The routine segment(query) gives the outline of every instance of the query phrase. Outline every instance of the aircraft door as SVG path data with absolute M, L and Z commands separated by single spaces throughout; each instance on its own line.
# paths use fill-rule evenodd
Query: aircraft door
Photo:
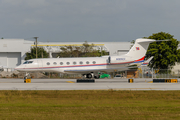
M 108 60 L 108 64 L 112 63 L 111 62 L 111 57 L 109 55 Z

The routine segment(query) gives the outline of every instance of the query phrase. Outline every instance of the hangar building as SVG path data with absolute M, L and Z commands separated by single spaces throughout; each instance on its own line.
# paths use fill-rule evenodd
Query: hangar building
M 24 62 L 25 54 L 27 52 L 29 52 L 31 47 L 35 46 L 33 41 L 21 39 L 0 39 L 0 64 L 1 68 L 11 69 L 9 70 L 13 71 L 14 68 Z M 129 51 L 131 44 L 130 42 L 88 42 L 88 44 L 92 44 L 92 43 L 98 48 L 102 50 L 106 50 L 111 55 L 119 55 L 127 53 Z M 81 46 L 84 42 L 38 42 L 38 46 L 41 47 L 42 47 L 50 54 L 51 58 L 53 54 L 56 53 L 60 52 L 60 47 L 71 45 Z

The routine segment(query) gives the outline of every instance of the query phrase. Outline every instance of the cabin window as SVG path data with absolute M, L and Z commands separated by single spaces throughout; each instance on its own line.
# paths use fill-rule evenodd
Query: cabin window
M 63 65 L 63 62 L 60 62 L 60 65 Z
M 77 62 L 73 62 L 74 66 L 76 63 Z
M 57 63 L 55 62 L 52 63 L 55 65 L 57 65 Z
M 48 63 L 47 61 L 47 65 L 50 65 L 49 61 Z
M 71 63 L 69 62 L 65 63 L 68 65 Z
M 96 62 L 94 61 L 91 63 L 96 64 Z
M 86 64 L 89 64 L 89 61 L 87 61 Z
M 80 60 L 79 64 L 83 64 L 82 60 L 81 62 Z

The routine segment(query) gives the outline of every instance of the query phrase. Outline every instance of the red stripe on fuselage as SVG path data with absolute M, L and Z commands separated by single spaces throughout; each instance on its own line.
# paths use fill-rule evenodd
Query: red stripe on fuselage
M 146 56 L 142 57 L 142 58 L 135 61 L 135 62 L 139 61 L 143 61 L 145 57 Z

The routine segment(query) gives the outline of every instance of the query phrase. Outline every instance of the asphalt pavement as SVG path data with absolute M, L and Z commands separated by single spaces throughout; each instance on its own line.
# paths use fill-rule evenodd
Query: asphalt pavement
M 76 79 L 31 79 L 31 83 L 24 83 L 24 80 L 22 79 L 0 79 L 0 90 L 180 90 L 180 82 L 176 83 L 152 83 L 152 79 L 146 78 L 148 79 L 142 78 L 144 79 L 134 79 L 133 83 L 128 83 L 128 79 L 124 78 L 120 78 L 122 79 L 96 79 L 94 83 L 78 83 L 77 84 Z

